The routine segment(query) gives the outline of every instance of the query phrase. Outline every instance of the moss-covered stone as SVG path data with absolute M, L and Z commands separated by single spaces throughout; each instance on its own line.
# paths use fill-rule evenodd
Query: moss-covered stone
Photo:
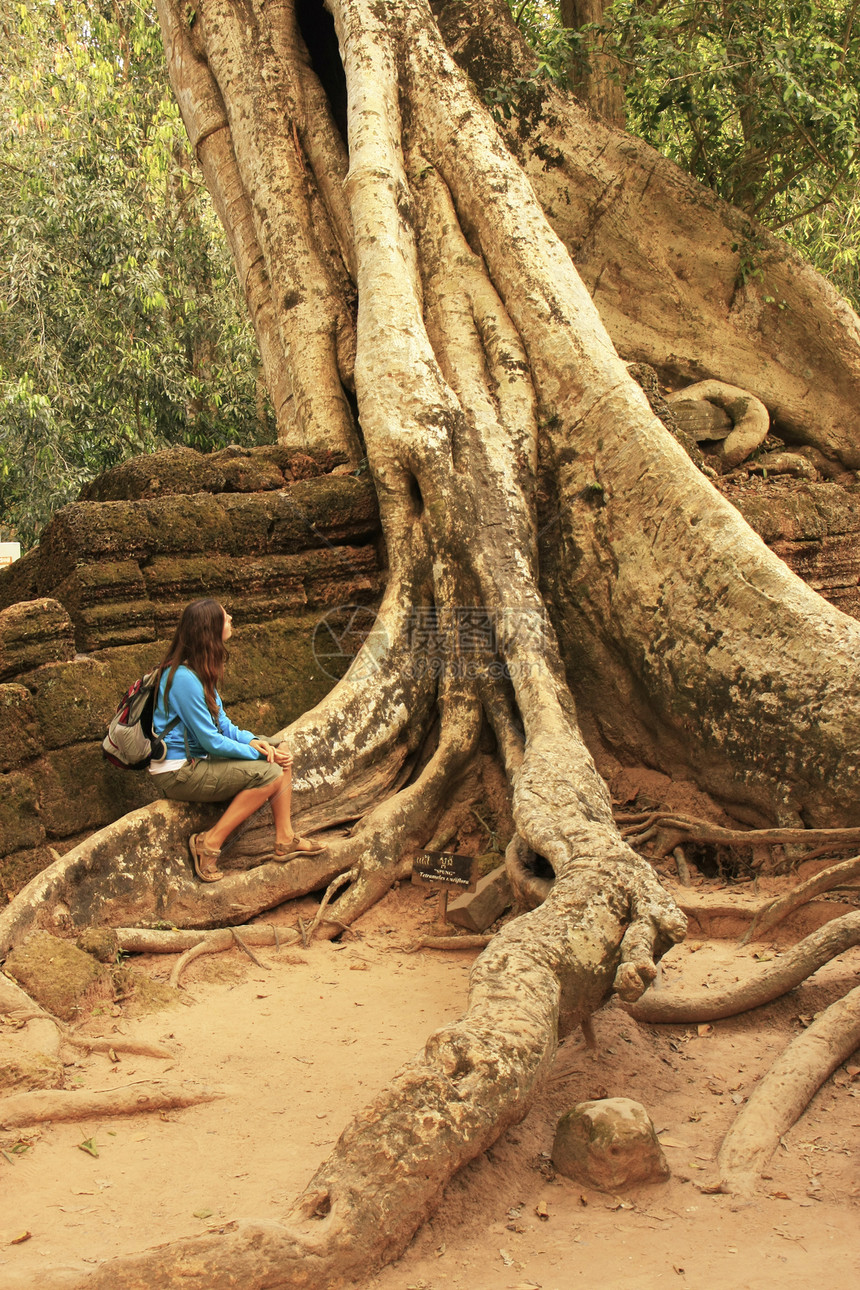
M 113 997 L 112 975 L 104 966 L 69 942 L 40 931 L 32 934 L 23 945 L 14 947 L 6 958 L 5 971 L 43 1007 L 63 1020 L 74 1020 L 98 999 Z
M 217 491 L 221 473 L 212 464 L 212 458 L 187 447 L 174 447 L 154 453 L 139 456 L 120 463 L 85 487 L 81 494 L 81 500 L 105 501 L 139 499 L 178 494 L 191 494 L 201 491 Z
M 46 588 L 59 586 L 78 566 L 104 561 L 114 563 L 129 560 L 138 562 L 149 557 L 160 545 L 159 529 L 152 524 L 144 503 L 108 502 L 104 503 L 76 503 L 63 508 L 52 519 L 43 533 L 40 542 L 39 584 L 44 594 Z
M 609 1098 L 580 1103 L 561 1118 L 558 1124 L 552 1151 L 552 1159 L 558 1171 L 578 1181 L 588 1183 L 603 1190 L 612 1191 L 638 1183 L 665 1181 L 671 1173 L 646 1109 L 639 1103 L 626 1098 Z
M 179 496 L 127 504 L 142 514 L 146 514 L 156 541 L 150 552 L 195 554 L 201 552 L 220 551 L 233 553 L 236 548 L 235 536 L 229 519 L 217 500 L 205 494 L 192 496 Z
M 38 546 L 33 548 L 16 561 L 0 570 L 0 611 L 14 604 L 35 600 L 39 595 L 39 571 L 41 554 Z
M 31 669 L 47 662 L 72 659 L 75 652 L 74 632 L 69 614 L 59 602 L 51 598 L 46 597 L 10 606 L 0 613 L 0 681 L 11 679 L 23 671 Z
M 81 609 L 74 614 L 77 644 L 82 651 L 91 651 L 107 647 L 155 639 L 158 630 L 153 605 L 148 600 L 95 605 Z
M 45 830 L 39 816 L 37 788 L 32 774 L 14 771 L 0 776 L 0 856 L 39 846 L 45 841 Z
M 77 948 L 97 959 L 100 963 L 111 964 L 117 962 L 119 954 L 119 941 L 114 928 L 86 928 L 78 937 L 76 942 Z
M 122 692 L 135 678 L 131 675 L 123 686 L 108 665 L 94 658 L 79 658 L 70 663 L 50 664 L 27 674 L 22 678 L 32 696 L 32 705 L 39 731 L 39 737 L 45 748 L 52 749 L 102 738 Z
M 725 494 L 759 535 L 769 544 L 780 539 L 799 541 L 821 540 L 828 536 L 860 533 L 860 492 L 823 483 L 785 480 L 774 486 L 773 481 L 759 482 L 752 486 L 726 487 Z
M 222 689 L 225 704 L 231 716 L 244 710 L 244 705 L 263 700 L 269 702 L 272 715 L 268 722 L 270 732 L 281 728 L 314 706 L 328 693 L 334 683 L 333 678 L 324 672 L 314 655 L 313 633 L 319 619 L 316 614 L 276 619 L 268 623 L 249 624 L 238 630 L 231 644 L 231 664 Z
M 9 901 L 34 877 L 45 869 L 55 859 L 55 855 L 47 845 L 41 845 L 0 856 L 0 901 L 4 900 Z
M 116 820 L 128 812 L 155 800 L 159 796 L 152 776 L 145 772 L 130 772 L 117 769 L 104 760 L 100 744 L 83 744 L 50 752 L 39 762 L 40 810 L 41 820 L 49 836 L 61 838 L 97 828 Z
M 183 1000 L 178 990 L 161 981 L 155 980 L 147 974 L 124 963 L 116 966 L 111 969 L 114 988 L 117 998 L 121 1000 L 124 1013 L 129 1016 L 141 1016 L 179 1006 Z
M 205 455 L 188 448 L 172 448 L 123 462 L 87 486 L 82 493 L 82 500 L 96 501 L 149 499 L 174 495 L 190 495 L 198 493 L 253 492 L 281 489 L 284 485 L 289 454 L 274 447 L 248 450 L 236 447 Z
M 28 689 L 19 684 L 0 684 L 0 771 L 8 771 L 39 755 L 43 748 L 32 698 Z

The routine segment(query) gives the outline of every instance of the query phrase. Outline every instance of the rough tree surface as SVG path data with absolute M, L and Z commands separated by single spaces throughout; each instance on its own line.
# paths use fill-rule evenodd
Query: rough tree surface
M 415 0 L 198 0 L 158 0 L 172 85 L 228 235 L 255 324 L 283 439 L 308 452 L 334 448 L 357 467 L 366 459 L 379 499 L 389 576 L 377 624 L 343 681 L 292 729 L 302 803 L 342 820 L 354 783 L 375 790 L 341 857 L 357 873 L 321 931 L 333 936 L 386 891 L 406 850 L 434 841 L 453 787 L 491 736 L 510 782 L 516 865 L 541 857 L 556 877 L 547 901 L 497 934 L 473 970 L 468 1009 L 350 1125 L 282 1223 L 257 1223 L 124 1259 L 92 1272 L 88 1287 L 330 1286 L 400 1254 L 454 1172 L 525 1114 L 563 1032 L 594 1009 L 611 988 L 633 1001 L 655 975 L 655 961 L 684 931 L 684 920 L 646 863 L 621 839 L 596 761 L 641 762 L 695 782 L 743 822 L 832 827 L 860 822 L 860 625 L 821 600 L 768 551 L 657 419 L 624 361 L 649 361 L 676 384 L 709 379 L 742 387 L 765 405 L 778 432 L 857 467 L 858 320 L 822 280 L 773 239 L 761 239 L 765 288 L 741 279 L 737 244 L 753 232 L 749 223 L 647 149 L 536 82 L 521 90 L 503 138 L 474 87 L 521 84 L 532 66 L 501 0 L 475 5 Z M 478 607 L 486 617 L 468 635 L 463 611 Z

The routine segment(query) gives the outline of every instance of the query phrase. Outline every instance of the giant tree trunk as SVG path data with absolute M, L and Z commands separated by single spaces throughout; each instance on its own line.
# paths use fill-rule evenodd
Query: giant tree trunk
M 408 784 L 380 799 L 359 824 L 350 846 L 357 877 L 335 908 L 346 923 L 384 891 L 405 843 L 430 838 L 447 793 L 475 748 L 483 722 L 491 726 L 511 783 L 516 857 L 536 853 L 551 863 L 556 882 L 546 903 L 502 932 L 476 964 L 465 1019 L 432 1037 L 425 1052 L 346 1131 L 283 1225 L 259 1225 L 125 1260 L 93 1275 L 97 1287 L 331 1285 L 401 1251 L 455 1170 L 525 1112 L 562 1029 L 587 1015 L 612 987 L 632 1000 L 654 975 L 656 958 L 683 933 L 683 918 L 615 829 L 609 796 L 581 734 L 572 686 L 594 733 L 618 753 L 692 777 L 739 812 L 768 821 L 840 824 L 860 820 L 860 784 L 854 754 L 860 733 L 860 626 L 823 602 L 773 557 L 661 426 L 618 354 L 567 250 L 572 248 L 626 357 L 665 358 L 662 369 L 742 380 L 799 433 L 838 443 L 846 459 L 860 459 L 850 388 L 857 394 L 856 318 L 800 263 L 785 255 L 772 267 L 805 310 L 779 344 L 753 321 L 753 295 L 726 288 L 736 216 L 633 141 L 598 127 L 574 107 L 534 89 L 533 135 L 520 115 L 509 139 L 532 178 L 534 188 L 449 52 L 427 0 L 330 0 L 334 29 L 318 0 L 158 0 L 173 85 L 235 250 L 285 434 L 367 459 L 377 490 L 391 573 L 380 623 L 343 681 L 292 732 L 300 756 L 324 741 L 326 774 L 304 788 L 320 802 L 338 800 L 353 773 L 416 743 L 416 720 L 429 734 Z M 482 75 L 491 38 L 508 75 L 525 57 L 495 6 L 436 3 L 448 41 Z M 821 368 L 813 401 L 791 347 Z M 465 609 L 487 615 L 467 640 Z

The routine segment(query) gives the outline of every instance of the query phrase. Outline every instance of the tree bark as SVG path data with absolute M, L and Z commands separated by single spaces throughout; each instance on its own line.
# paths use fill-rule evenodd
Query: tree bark
M 599 27 L 607 7 L 605 0 L 560 0 L 560 17 L 565 26 L 578 31 L 585 27 L 599 29 L 588 32 L 588 52 L 583 55 L 573 55 L 570 72 L 576 96 L 608 124 L 623 130 L 626 123 L 621 65 L 615 57 L 605 52 Z

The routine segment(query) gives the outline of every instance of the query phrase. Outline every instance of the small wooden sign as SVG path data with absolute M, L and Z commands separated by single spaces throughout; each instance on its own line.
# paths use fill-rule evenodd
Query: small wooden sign
M 454 853 L 425 851 L 413 861 L 412 878 L 413 883 L 471 892 L 475 890 L 477 885 L 476 866 L 476 858 Z

